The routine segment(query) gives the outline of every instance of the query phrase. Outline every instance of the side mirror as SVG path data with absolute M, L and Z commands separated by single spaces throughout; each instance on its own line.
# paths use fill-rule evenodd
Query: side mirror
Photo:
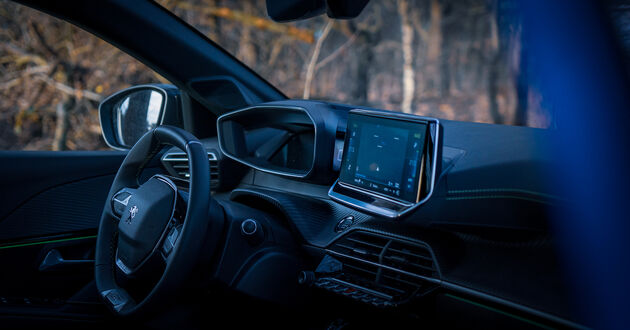
M 118 92 L 103 100 L 99 106 L 99 113 L 102 131 L 106 143 L 111 147 L 117 149 L 130 149 L 139 139 L 144 134 L 159 125 L 166 124 L 180 126 L 180 109 L 181 95 L 179 90 L 175 86 L 162 84 L 150 84 L 131 87 Z

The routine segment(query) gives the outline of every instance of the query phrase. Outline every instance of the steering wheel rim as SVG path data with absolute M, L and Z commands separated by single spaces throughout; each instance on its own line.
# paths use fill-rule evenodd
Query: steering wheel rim
M 105 302 L 115 314 L 122 316 L 138 316 L 152 310 L 172 294 L 191 273 L 203 244 L 208 227 L 208 213 L 211 202 L 210 189 L 210 173 L 206 150 L 198 139 L 185 130 L 170 126 L 160 126 L 144 134 L 132 148 L 123 161 L 114 179 L 107 198 L 100 221 L 96 245 L 95 260 L 95 277 L 98 290 Z M 166 145 L 174 146 L 184 151 L 189 158 L 190 183 L 185 216 L 171 249 L 165 259 L 165 268 L 160 278 L 147 295 L 137 303 L 127 291 L 116 282 L 117 269 L 124 270 L 118 257 L 119 247 L 134 249 L 138 247 L 130 247 L 120 241 L 126 234 L 125 223 L 130 226 L 135 215 L 132 205 L 126 205 L 122 214 L 117 215 L 113 202 L 116 195 L 122 191 L 140 194 L 162 189 L 154 179 L 158 179 L 176 190 L 172 207 L 176 208 L 177 196 L 177 188 L 165 177 L 153 177 L 142 184 L 139 183 L 139 175 L 150 160 Z M 166 236 L 162 234 L 151 251 L 152 255 L 164 242 Z M 167 232 L 172 220 L 172 212 L 169 216 L 163 232 Z M 146 218 L 144 224 L 145 228 L 159 227 L 160 224 L 150 224 Z M 128 204 L 135 197 L 132 193 L 127 200 Z M 143 212 L 136 207 L 135 213 Z M 144 187 L 150 183 L 152 187 Z

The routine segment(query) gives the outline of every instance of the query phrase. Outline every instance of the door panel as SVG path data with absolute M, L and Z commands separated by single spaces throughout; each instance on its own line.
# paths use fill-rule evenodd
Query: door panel
M 51 316 L 78 319 L 100 317 L 107 315 L 98 297 L 93 280 L 93 261 L 71 266 L 60 265 L 39 269 L 49 252 L 66 260 L 93 260 L 96 233 L 102 210 L 110 185 L 126 153 L 122 152 L 0 152 L 0 193 L 1 198 L 0 210 L 0 319 L 8 315 Z
M 44 191 L 53 187 L 90 178 L 115 174 L 126 153 L 109 151 L 97 152 L 92 151 L 80 152 L 46 152 L 0 151 L 0 196 L 2 196 L 2 203 L 0 203 L 0 223 L 18 206 L 27 200 Z
M 108 189 L 115 175 L 106 175 L 58 185 L 38 193 L 18 206 L 6 217 L 0 221 L 0 242 L 35 237 L 50 236 L 55 234 L 89 230 L 97 228 L 103 206 L 108 193 Z

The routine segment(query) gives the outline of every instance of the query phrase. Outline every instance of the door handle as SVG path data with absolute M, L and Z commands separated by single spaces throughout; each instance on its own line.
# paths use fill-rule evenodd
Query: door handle
M 94 263 L 94 260 L 68 260 L 64 259 L 59 251 L 55 249 L 51 249 L 46 255 L 39 267 L 39 271 L 43 272 L 50 271 L 64 270 L 77 267 L 78 266 L 86 266 Z

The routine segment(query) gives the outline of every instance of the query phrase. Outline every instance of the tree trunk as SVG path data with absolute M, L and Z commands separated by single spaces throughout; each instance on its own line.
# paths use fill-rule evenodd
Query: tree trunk
M 408 4 L 406 0 L 398 0 L 398 9 L 401 22 L 401 28 L 403 60 L 403 66 L 402 89 L 403 95 L 401 105 L 401 110 L 406 113 L 413 113 L 412 105 L 415 89 L 415 85 L 413 63 L 413 41 L 414 31 L 409 19 L 408 11 L 409 12 Z
M 528 119 L 528 108 L 529 88 L 527 60 L 527 54 L 523 44 L 521 42 L 519 57 L 515 75 L 517 100 L 514 122 L 515 125 L 526 126 Z
M 53 143 L 52 144 L 52 150 L 57 151 L 66 150 L 67 135 L 69 123 L 69 119 L 68 115 L 72 108 L 74 108 L 76 101 L 74 97 L 69 96 L 65 98 L 65 100 L 58 103 L 56 110 L 56 125 Z
M 237 57 L 249 67 L 254 67 L 256 63 L 257 56 L 256 51 L 251 39 L 252 26 L 244 24 L 242 28 L 239 42 L 239 46 L 237 54 Z M 243 1 L 243 10 L 245 14 L 249 15 L 253 15 L 253 9 L 252 4 L 248 1 Z
M 497 98 L 498 94 L 499 72 L 503 55 L 498 28 L 496 2 L 494 2 L 493 10 L 491 11 L 492 15 L 490 15 L 491 33 L 491 44 L 493 56 L 490 64 L 488 80 L 488 99 L 490 116 L 493 122 L 499 124 L 503 124 L 503 118 L 500 112 Z
M 309 99 L 310 95 L 311 84 L 315 74 L 316 69 L 316 65 L 321 51 L 321 48 L 333 25 L 333 20 L 329 19 L 324 27 L 321 35 L 316 42 L 312 53 L 311 58 L 308 64 L 306 73 L 305 78 L 305 82 L 303 94 L 303 99 Z
M 367 31 L 360 31 L 358 37 L 357 36 L 358 42 L 357 43 L 358 47 L 356 51 L 358 55 L 357 60 L 352 62 L 351 66 L 352 66 L 351 72 L 355 78 L 353 83 L 349 84 L 351 88 L 350 95 L 350 100 L 352 104 L 365 105 L 369 104 L 369 97 L 370 77 L 371 71 L 368 69 L 373 66 L 374 50 L 374 43 L 372 35 Z

